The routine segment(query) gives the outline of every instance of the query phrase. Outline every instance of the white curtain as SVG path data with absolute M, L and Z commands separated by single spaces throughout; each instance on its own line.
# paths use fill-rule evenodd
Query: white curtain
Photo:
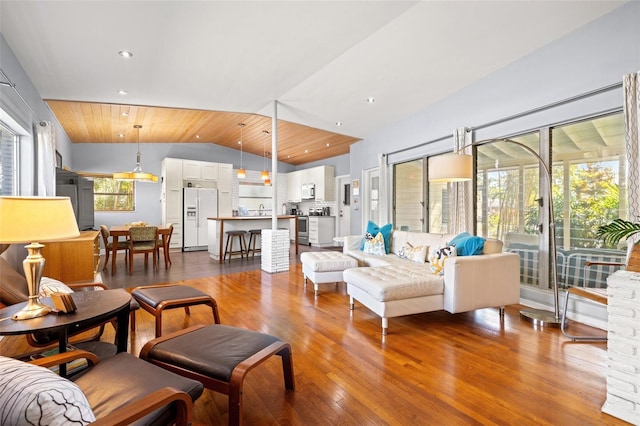
M 379 203 L 378 207 L 379 209 L 379 218 L 380 226 L 390 222 L 389 200 L 388 198 L 391 191 L 388 191 L 389 185 L 388 178 L 389 180 L 389 167 L 387 163 L 387 154 L 380 154 L 378 159 L 379 165 L 379 192 L 378 197 Z
M 36 194 L 40 196 L 55 196 L 55 182 L 56 152 L 55 130 L 52 122 L 42 121 L 35 125 L 36 131 L 36 150 L 37 154 L 36 169 L 37 178 L 36 183 Z
M 623 80 L 624 102 L 624 115 L 625 137 L 627 157 L 628 179 L 628 194 L 629 220 L 636 222 L 640 220 L 640 141 L 639 137 L 640 129 L 640 72 L 624 75 Z
M 473 185 L 471 180 L 464 182 L 457 182 L 449 184 L 451 200 L 451 222 L 447 232 L 455 234 L 466 231 L 472 234 L 474 229 L 473 206 Z M 459 128 L 454 131 L 454 152 L 458 152 L 458 154 L 471 154 L 472 133 L 471 130 L 463 127 Z M 467 148 L 459 152 L 465 145 Z

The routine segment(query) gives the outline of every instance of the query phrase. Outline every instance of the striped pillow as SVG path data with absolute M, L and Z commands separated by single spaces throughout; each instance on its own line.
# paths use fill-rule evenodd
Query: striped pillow
M 49 369 L 2 356 L 0 356 L 0 418 L 4 424 L 60 425 L 86 425 L 96 420 L 88 402 L 85 396 L 75 383 L 59 376 Z

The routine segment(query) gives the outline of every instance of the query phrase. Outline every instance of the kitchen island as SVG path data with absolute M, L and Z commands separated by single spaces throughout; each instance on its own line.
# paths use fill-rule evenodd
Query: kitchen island
M 242 230 L 247 231 L 251 229 L 271 229 L 272 216 L 232 216 L 230 217 L 208 217 L 208 250 L 211 258 L 223 263 L 224 257 L 225 232 L 229 230 Z M 277 215 L 278 228 L 294 229 L 294 233 L 296 254 L 299 254 L 298 241 L 298 216 L 294 215 Z

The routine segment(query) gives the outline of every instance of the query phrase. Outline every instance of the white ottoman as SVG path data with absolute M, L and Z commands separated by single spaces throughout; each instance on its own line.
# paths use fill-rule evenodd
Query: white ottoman
M 359 267 L 356 259 L 340 252 L 330 251 L 320 251 L 318 252 L 305 252 L 300 254 L 300 258 L 303 266 L 304 282 L 305 288 L 308 277 L 314 284 L 314 292 L 317 296 L 318 288 L 318 284 L 327 283 L 337 283 L 343 281 L 343 271 L 346 269 Z

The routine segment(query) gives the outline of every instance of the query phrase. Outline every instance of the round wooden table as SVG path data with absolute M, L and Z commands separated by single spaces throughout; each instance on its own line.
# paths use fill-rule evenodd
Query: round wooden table
M 66 314 L 60 314 L 53 312 L 45 316 L 26 320 L 16 320 L 10 319 L 14 314 L 25 306 L 27 302 L 12 305 L 0 310 L 0 335 L 16 335 L 27 334 L 39 331 L 50 331 L 58 333 L 60 353 L 65 352 L 67 347 L 69 334 L 76 329 L 85 329 L 102 324 L 114 318 L 117 320 L 117 352 L 127 351 L 129 318 L 131 295 L 123 289 L 110 290 L 80 291 L 70 294 L 77 307 L 77 312 Z M 50 298 L 40 298 L 42 303 L 53 306 Z M 60 371 L 62 375 L 66 374 L 62 365 Z

